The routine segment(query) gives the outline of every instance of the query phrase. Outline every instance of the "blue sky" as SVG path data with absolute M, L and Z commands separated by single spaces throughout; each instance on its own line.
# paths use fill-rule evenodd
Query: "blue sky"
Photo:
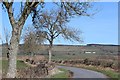
M 92 43 L 97 44 L 118 44 L 118 3 L 116 2 L 98 2 L 96 3 L 92 3 L 94 4 L 94 8 L 92 9 L 93 13 L 95 9 L 98 9 L 97 13 L 93 16 L 89 17 L 82 17 L 84 16 L 72 18 L 71 20 L 68 24 L 68 25 L 76 28 L 81 30 L 84 33 L 81 35 L 84 41 L 85 42 L 81 44 L 88 44 Z M 0 19 L 0 22 L 2 22 L 2 24 L 0 24 L 0 33 L 2 32 L 3 38 L 4 36 L 3 32 L 2 27 L 6 27 L 5 26 L 11 31 L 11 26 L 9 22 L 7 14 L 4 11 L 0 10 L 0 18 L 2 15 L 2 19 Z M 81 43 L 73 42 L 65 41 L 65 40 L 60 37 L 58 38 L 54 41 L 54 44 L 61 44 L 74 45 L 78 45 Z M 24 26 L 24 27 L 27 26 L 31 24 L 31 18 L 30 16 L 27 20 L 25 25 Z M 48 9 L 50 7 L 52 8 L 51 4 L 47 3 L 49 4 L 46 5 Z M 16 7 L 16 8 L 17 9 L 19 6 Z M 16 12 L 18 12 L 17 10 Z

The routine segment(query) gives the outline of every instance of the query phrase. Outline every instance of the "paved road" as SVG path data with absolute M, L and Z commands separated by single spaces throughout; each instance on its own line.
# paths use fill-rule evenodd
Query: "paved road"
M 58 66 L 56 67 L 61 68 L 72 71 L 74 73 L 73 78 L 106 78 L 108 77 L 103 74 L 95 71 L 79 68 L 73 67 L 62 66 Z M 108 79 L 107 78 L 107 80 L 108 80 Z

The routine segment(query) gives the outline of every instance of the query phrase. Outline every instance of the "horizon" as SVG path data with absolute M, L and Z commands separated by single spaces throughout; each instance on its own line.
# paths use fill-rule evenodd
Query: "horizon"
M 94 45 L 98 45 L 107 46 L 111 46 L 111 45 L 115 46 L 119 46 L 120 44 L 116 45 L 118 44 L 100 44 L 93 43 L 89 44 L 76 44 L 78 45 L 70 44 L 53 44 L 54 46 L 58 45 L 59 46 L 81 46 Z M 8 43 L 2 43 L 4 44 L 0 44 L 0 45 L 4 45 Z M 39 44 L 42 45 L 50 45 L 48 44 Z M 23 45 L 25 43 L 20 44 L 19 42 L 19 45 Z

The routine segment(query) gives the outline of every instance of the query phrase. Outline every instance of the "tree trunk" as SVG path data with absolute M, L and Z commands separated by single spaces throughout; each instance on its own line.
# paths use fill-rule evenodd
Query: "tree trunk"
M 19 35 L 17 31 L 17 33 L 14 31 L 12 31 L 12 36 L 10 41 L 10 45 L 9 56 L 9 60 L 8 67 L 7 78 L 15 78 L 16 76 L 16 70 L 17 66 L 16 68 L 17 60 L 17 56 L 19 45 L 19 39 L 20 33 Z
M 51 38 L 49 49 L 49 63 L 51 63 L 52 53 L 53 42 L 53 38 Z
M 49 63 L 51 63 L 52 52 L 52 48 L 49 48 Z

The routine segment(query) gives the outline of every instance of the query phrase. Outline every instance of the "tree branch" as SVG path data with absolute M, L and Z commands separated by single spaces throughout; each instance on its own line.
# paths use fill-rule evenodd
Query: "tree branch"
M 58 37 L 61 33 L 60 31 L 56 36 L 52 37 L 54 38 Z
M 8 3 L 10 2 L 3 2 L 3 3 L 7 10 L 10 22 L 12 25 L 16 23 L 15 22 L 12 9 L 13 2 Z
M 22 13 L 20 14 L 22 14 L 18 21 L 18 24 L 17 22 L 19 29 L 20 27 L 19 32 L 19 34 L 21 34 L 21 30 L 25 22 L 25 21 L 31 12 L 33 8 L 36 8 L 39 3 L 40 2 L 31 2 L 27 3 L 26 1 L 25 6 Z
M 22 13 L 20 14 L 22 14 L 19 20 L 17 21 L 20 22 L 19 25 L 23 25 L 25 22 L 25 21 L 32 10 L 32 8 L 36 8 L 39 3 L 40 2 L 31 2 L 27 3 L 26 1 L 25 6 Z

